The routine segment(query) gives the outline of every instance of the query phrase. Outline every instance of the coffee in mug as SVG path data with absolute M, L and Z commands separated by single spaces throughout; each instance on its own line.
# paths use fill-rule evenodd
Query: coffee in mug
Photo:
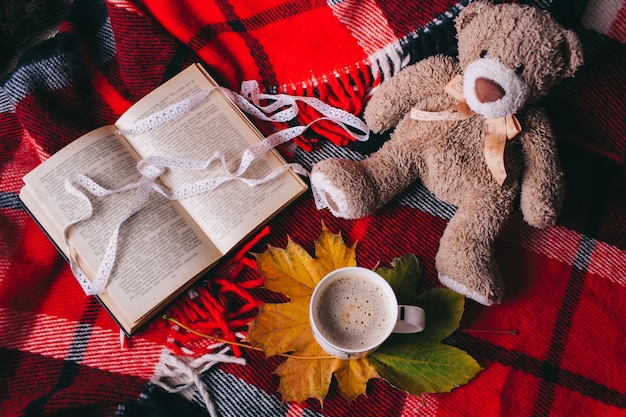
M 357 274 L 349 274 L 340 277 L 328 285 L 324 291 L 320 293 L 314 312 L 320 333 L 326 338 L 341 348 L 349 350 L 360 349 L 369 345 L 372 339 L 376 340 L 384 338 L 392 318 L 389 313 L 393 305 L 389 305 L 388 297 L 384 292 L 380 291 L 380 287 L 370 279 Z
M 335 270 L 322 279 L 313 292 L 310 307 L 310 321 L 315 338 L 326 352 L 341 359 L 346 359 L 362 357 L 373 351 L 389 337 L 392 332 L 413 333 L 423 330 L 425 317 L 423 309 L 416 306 L 399 306 L 395 295 L 390 285 L 379 275 L 373 271 L 358 267 L 348 267 Z M 399 311 L 403 312 L 399 319 Z

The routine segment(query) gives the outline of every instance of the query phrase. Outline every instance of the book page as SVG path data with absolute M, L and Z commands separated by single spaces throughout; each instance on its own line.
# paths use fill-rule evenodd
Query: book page
M 191 279 L 217 261 L 222 255 L 198 229 L 179 205 L 152 191 L 148 204 L 121 225 L 116 261 L 106 291 L 101 298 L 120 322 L 135 322 Z M 139 180 L 139 174 L 136 168 L 138 157 L 116 132 L 115 126 L 107 126 L 96 130 L 78 139 L 54 155 L 24 178 L 25 186 L 19 195 L 43 227 L 64 253 L 68 256 L 62 234 L 63 225 L 77 218 L 89 208 L 87 203 L 65 190 L 64 183 L 66 177 L 72 173 L 81 173 L 105 188 L 114 189 Z M 113 231 L 134 194 L 135 189 L 103 197 L 90 197 L 94 210 L 93 217 L 72 227 L 69 236 L 75 259 L 92 280 L 100 264 Z M 126 318 L 120 317 L 122 310 Z
M 209 160 L 217 150 L 225 155 L 229 171 L 235 172 L 239 166 L 243 152 L 248 147 L 261 141 L 263 137 L 240 110 L 221 91 L 214 91 L 194 109 L 165 124 L 143 134 L 128 136 L 128 140 L 142 157 L 155 156 Z M 232 181 L 222 185 L 215 190 L 181 200 L 181 204 L 191 215 L 203 230 L 223 252 L 228 252 L 252 231 L 300 194 L 306 190 L 306 185 L 296 174 L 289 172 L 263 185 L 251 187 L 239 181 Z M 191 66 L 140 101 L 116 123 L 120 129 L 129 129 L 136 121 L 204 89 L 209 88 L 215 84 L 206 73 L 197 66 Z M 163 183 L 172 188 L 208 178 L 222 176 L 226 173 L 218 161 L 201 171 L 170 170 L 161 176 Z M 261 158 L 256 159 L 245 174 L 246 178 L 260 178 L 284 164 L 284 160 L 274 151 L 270 151 Z

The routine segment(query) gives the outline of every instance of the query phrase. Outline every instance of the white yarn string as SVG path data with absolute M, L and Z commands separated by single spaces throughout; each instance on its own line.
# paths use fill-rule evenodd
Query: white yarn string
M 180 393 L 188 390 L 193 387 L 199 392 L 205 406 L 212 417 L 217 417 L 217 411 L 208 391 L 201 378 L 202 374 L 220 363 L 232 363 L 242 365 L 246 365 L 245 358 L 238 358 L 227 354 L 231 347 L 225 347 L 217 353 L 206 354 L 196 358 L 187 356 L 181 357 L 174 355 L 169 351 L 164 352 L 158 365 L 153 378 L 152 383 L 160 387 L 170 393 Z M 219 343 L 216 347 L 222 346 Z
M 302 134 L 315 123 L 324 120 L 333 122 L 357 140 L 364 141 L 368 139 L 369 128 L 361 119 L 343 110 L 330 106 L 316 98 L 296 96 L 261 94 L 256 81 L 246 81 L 242 84 L 241 95 L 221 87 L 213 87 L 194 94 L 147 117 L 136 122 L 131 128 L 117 132 L 121 134 L 135 135 L 147 132 L 172 120 L 188 112 L 208 97 L 211 92 L 220 90 L 233 100 L 243 111 L 261 120 L 273 122 L 284 122 L 294 119 L 298 113 L 297 100 L 309 105 L 324 115 L 303 126 L 295 126 L 273 133 L 260 142 L 244 150 L 239 167 L 234 173 L 229 170 L 223 152 L 217 151 L 207 160 L 198 160 L 157 156 L 146 157 L 137 164 L 137 168 L 141 175 L 140 180 L 113 190 L 106 189 L 84 175 L 74 174 L 65 179 L 65 187 L 69 192 L 85 201 L 88 207 L 86 213 L 64 225 L 63 233 L 71 269 L 76 278 L 87 295 L 96 295 L 105 291 L 115 262 L 120 229 L 123 223 L 145 205 L 150 194 L 153 190 L 172 200 L 177 200 L 213 190 L 226 182 L 237 180 L 253 187 L 273 180 L 288 170 L 307 177 L 309 172 L 298 163 L 286 164 L 272 171 L 262 178 L 251 179 L 242 177 L 254 160 L 274 148 Z M 129 190 L 137 189 L 126 209 L 116 224 L 108 243 L 105 253 L 93 282 L 87 276 L 74 259 L 69 240 L 69 230 L 73 226 L 93 216 L 93 207 L 88 197 L 74 185 L 75 183 L 91 195 L 102 197 Z M 157 183 L 156 179 L 167 169 L 204 170 L 215 161 L 220 161 L 226 175 L 204 179 L 171 190 Z

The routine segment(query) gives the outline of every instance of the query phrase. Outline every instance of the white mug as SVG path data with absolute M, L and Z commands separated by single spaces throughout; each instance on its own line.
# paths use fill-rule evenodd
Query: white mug
M 425 312 L 421 307 L 409 305 L 399 305 L 396 296 L 388 282 L 374 271 L 360 267 L 345 267 L 333 271 L 324 277 L 317 285 L 312 294 L 309 311 L 310 322 L 314 336 L 319 345 L 329 354 L 341 359 L 351 359 L 363 357 L 374 351 L 393 333 L 416 333 L 422 331 L 425 325 Z

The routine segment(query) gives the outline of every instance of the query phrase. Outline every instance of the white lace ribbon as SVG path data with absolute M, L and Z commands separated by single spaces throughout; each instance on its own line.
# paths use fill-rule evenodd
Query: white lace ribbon
M 122 134 L 133 135 L 144 133 L 168 122 L 191 110 L 216 90 L 220 90 L 233 100 L 243 111 L 261 120 L 273 122 L 286 122 L 294 119 L 298 114 L 298 100 L 312 107 L 324 116 L 304 126 L 295 126 L 273 133 L 260 142 L 245 149 L 238 168 L 234 173 L 228 170 L 224 154 L 218 151 L 207 160 L 198 160 L 157 156 L 150 156 L 140 161 L 136 166 L 142 177 L 137 181 L 112 190 L 103 187 L 84 175 L 74 174 L 65 179 L 66 190 L 87 202 L 88 209 L 85 214 L 65 225 L 63 232 L 71 270 L 87 295 L 96 295 L 105 291 L 115 262 L 120 229 L 125 221 L 144 207 L 151 192 L 155 191 L 172 200 L 177 200 L 213 190 L 227 182 L 235 180 L 241 181 L 250 186 L 256 186 L 273 180 L 290 169 L 303 176 L 309 176 L 308 171 L 298 163 L 286 164 L 269 173 L 265 177 L 252 179 L 243 177 L 253 160 L 270 150 L 302 134 L 315 123 L 325 120 L 334 122 L 357 140 L 364 141 L 368 139 L 369 128 L 361 119 L 343 110 L 331 106 L 316 98 L 296 96 L 261 94 L 256 81 L 246 81 L 242 83 L 241 95 L 221 87 L 216 87 L 201 91 L 137 122 L 130 129 L 118 131 Z M 93 214 L 93 207 L 89 198 L 76 185 L 92 195 L 102 197 L 135 189 L 135 193 L 117 222 L 108 243 L 104 256 L 93 281 L 89 279 L 74 258 L 69 241 L 69 230 L 77 224 L 90 218 Z M 167 169 L 204 170 L 215 161 L 221 162 L 225 175 L 203 179 L 171 190 L 155 181 Z
M 288 140 L 295 138 L 315 123 L 324 120 L 332 121 L 342 128 L 358 141 L 366 141 L 369 137 L 369 130 L 366 124 L 358 117 L 344 110 L 329 105 L 314 97 L 294 96 L 283 94 L 270 94 L 260 93 L 257 81 L 253 80 L 243 81 L 241 88 L 241 95 L 222 87 L 212 87 L 194 94 L 172 105 L 137 122 L 129 129 L 118 131 L 122 134 L 141 134 L 170 121 L 189 111 L 209 96 L 212 91 L 219 90 L 228 96 L 241 110 L 258 119 L 271 122 L 286 122 L 295 119 L 298 114 L 297 102 L 300 101 L 312 107 L 324 116 L 317 119 L 305 126 L 296 126 L 296 130 L 286 129 L 275 133 L 268 138 L 279 134 L 290 136 Z M 267 104 L 262 104 L 263 100 Z

